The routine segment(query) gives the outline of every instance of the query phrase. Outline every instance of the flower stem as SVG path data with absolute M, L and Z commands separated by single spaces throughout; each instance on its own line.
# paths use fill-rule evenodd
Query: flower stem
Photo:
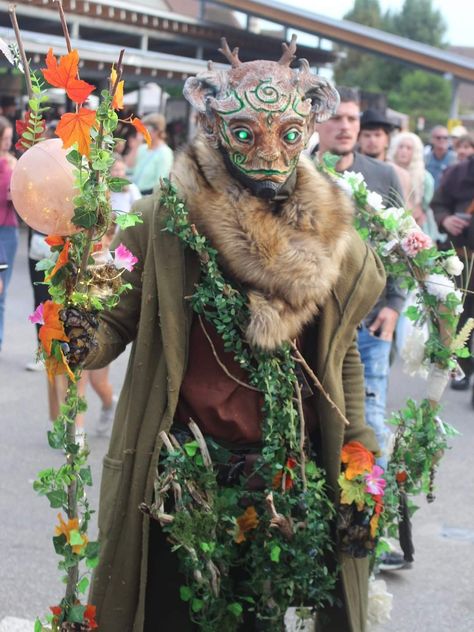
M 31 79 L 29 65 L 26 55 L 22 40 L 16 15 L 16 6 L 12 4 L 13 5 L 9 5 L 9 9 L 10 19 L 14 30 L 17 43 L 18 47 L 24 70 L 27 91 L 29 99 L 33 99 L 33 92 Z

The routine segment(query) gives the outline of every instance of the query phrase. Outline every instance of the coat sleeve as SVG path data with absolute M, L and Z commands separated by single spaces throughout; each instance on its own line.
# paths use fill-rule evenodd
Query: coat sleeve
M 144 209 L 143 215 L 144 223 L 119 232 L 112 244 L 111 250 L 122 243 L 139 260 L 131 272 L 125 270 L 122 278 L 124 283 L 130 284 L 131 288 L 125 291 L 121 296 L 118 305 L 112 309 L 101 313 L 96 339 L 97 345 L 88 356 L 84 368 L 89 369 L 101 368 L 107 365 L 123 352 L 128 343 L 135 339 L 140 315 L 144 264 L 147 248 L 147 238 L 149 222 L 149 210 L 150 202 L 140 201 L 133 211 Z
M 355 440 L 358 441 L 375 453 L 379 451 L 379 447 L 375 438 L 375 435 L 371 427 L 366 424 L 365 415 L 365 388 L 363 367 L 357 346 L 355 335 L 351 344 L 346 353 L 343 363 L 342 370 L 342 374 L 344 389 L 346 416 L 351 425 L 346 426 L 344 437 L 344 443 Z

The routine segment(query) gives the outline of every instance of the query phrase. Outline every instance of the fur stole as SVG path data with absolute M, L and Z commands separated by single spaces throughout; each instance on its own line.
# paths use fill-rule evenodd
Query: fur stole
M 327 299 L 339 276 L 342 261 L 348 249 L 353 219 L 353 209 L 350 199 L 328 178 L 317 172 L 308 158 L 300 157 L 294 189 L 285 200 L 277 204 L 253 196 L 250 191 L 231 177 L 218 150 L 214 149 L 202 137 L 198 137 L 177 159 L 172 174 L 172 179 L 188 207 L 190 220 L 218 251 L 222 267 L 247 288 L 249 302 L 250 320 L 246 334 L 249 344 L 271 351 L 285 341 L 293 339 L 300 333 L 306 323 L 310 322 Z

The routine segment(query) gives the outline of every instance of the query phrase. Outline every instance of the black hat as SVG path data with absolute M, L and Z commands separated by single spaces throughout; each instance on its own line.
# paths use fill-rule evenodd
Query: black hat
M 393 122 L 388 119 L 385 114 L 379 111 L 372 109 L 368 109 L 363 112 L 360 121 L 360 129 L 375 129 L 380 128 L 384 129 L 388 134 L 393 130 L 395 126 Z

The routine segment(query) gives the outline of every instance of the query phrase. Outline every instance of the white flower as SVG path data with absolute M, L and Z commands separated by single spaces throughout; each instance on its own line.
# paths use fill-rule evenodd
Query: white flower
M 462 272 L 464 268 L 464 263 L 460 260 L 458 256 L 453 255 L 444 260 L 444 267 L 447 273 L 454 276 L 459 276 Z
M 453 282 L 449 278 L 442 274 L 438 274 L 434 273 L 429 275 L 426 280 L 426 288 L 428 293 L 437 298 L 441 301 L 444 301 L 450 293 L 455 293 L 455 286 Z
M 350 183 L 343 178 L 339 177 L 338 176 L 335 180 L 335 181 L 338 187 L 344 191 L 345 193 L 351 197 L 353 196 L 353 188 Z
M 348 181 L 352 186 L 358 187 L 363 181 L 364 183 L 364 176 L 359 172 L 348 171 L 344 171 L 343 175 L 344 179 Z
M 402 350 L 401 348 L 400 355 L 404 364 L 403 369 L 408 375 L 412 376 L 419 375 L 425 378 L 427 377 L 427 371 L 423 364 L 425 357 L 426 332 L 424 329 L 417 327 L 412 327 L 409 334 L 407 335 Z
M 371 578 L 369 585 L 368 618 L 369 629 L 377 625 L 387 623 L 391 618 L 393 595 L 387 591 L 386 581 L 382 580 L 376 580 Z
M 377 193 L 373 191 L 369 191 L 367 197 L 367 201 L 370 206 L 377 211 L 381 211 L 384 207 L 383 200 L 382 196 Z
M 405 217 L 401 218 L 398 227 L 401 234 L 404 235 L 410 231 L 419 229 L 418 225 L 411 214 L 407 214 Z
M 389 219 L 391 218 L 397 221 L 401 220 L 404 216 L 406 212 L 403 208 L 390 207 L 388 208 L 382 208 L 379 213 L 383 219 Z

